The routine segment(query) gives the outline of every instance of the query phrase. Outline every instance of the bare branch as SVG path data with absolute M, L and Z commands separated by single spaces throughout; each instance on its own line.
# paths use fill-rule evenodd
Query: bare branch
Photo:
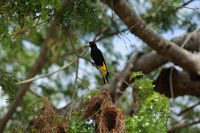
M 151 72 L 155 70 L 159 67 L 167 62 L 168 62 L 168 60 L 155 52 L 156 51 L 154 51 L 144 54 L 138 54 L 137 58 L 134 60 L 132 60 L 133 65 L 134 64 L 129 73 L 132 73 L 132 71 L 141 71 L 146 74 Z M 200 38 L 200 32 L 198 31 L 197 31 L 193 33 L 189 33 L 178 37 L 174 37 L 171 41 L 172 41 L 178 45 L 181 46 L 188 37 L 189 36 L 192 34 L 192 36 L 188 41 L 184 48 L 191 51 L 197 51 L 199 50 Z M 117 87 L 115 86 L 111 87 L 113 97 L 115 95 L 119 97 L 121 96 L 122 92 L 126 89 L 127 85 L 124 83 L 123 83 Z M 129 74 L 124 77 L 123 75 L 123 77 L 125 79 L 122 79 L 128 83 L 130 83 L 130 76 Z M 116 78 L 111 82 L 114 82 L 110 84 L 116 84 L 118 83 L 118 79 Z M 119 77 L 122 77 L 121 75 L 125 70 L 126 72 L 127 67 L 125 67 L 119 75 Z M 165 94 L 169 97 L 168 92 L 163 93 Z M 196 93 L 192 92 L 188 94 L 195 94 L 196 96 Z M 121 92 L 118 94 L 114 94 L 118 92 Z M 191 88 L 192 90 L 195 88 Z M 182 93 L 179 94 L 182 95 Z M 130 60 L 129 62 L 131 62 Z M 167 76 L 166 78 L 168 78 Z M 177 95 L 179 95 L 178 93 Z
M 180 116 L 188 112 L 197 106 L 200 105 L 200 102 L 197 103 L 183 110 L 179 113 L 178 112 L 177 116 Z
M 174 71 L 173 67 L 171 67 L 170 72 L 169 78 L 170 90 L 170 97 L 171 97 L 173 101 L 172 100 L 172 105 L 170 106 L 174 106 L 174 95 L 173 82 L 173 78 L 172 73 L 173 75 L 173 69 Z
M 173 69 L 175 68 L 171 67 L 170 72 L 170 76 L 169 74 L 170 78 L 169 76 L 170 87 L 170 91 L 171 97 L 173 101 L 172 102 L 172 107 L 174 104 L 174 93 L 173 86 L 172 77 Z M 197 27 L 192 33 L 188 35 L 184 42 L 182 43 L 180 47 L 182 48 L 186 47 L 185 46 L 192 37 L 194 33 L 198 31 L 199 29 L 199 27 Z
M 184 8 L 188 8 L 186 6 L 195 0 L 190 0 L 186 2 L 179 6 L 177 6 L 175 10 L 177 11 L 178 10 Z
M 188 72 L 184 71 L 178 71 L 174 68 L 172 76 L 173 87 L 174 97 L 186 95 L 190 95 L 199 97 L 200 95 L 199 89 L 200 87 L 200 81 L 198 80 L 192 80 L 192 78 L 191 76 Z M 163 69 L 160 73 L 157 79 L 154 82 L 156 92 L 157 90 L 160 93 L 164 94 L 169 97 L 171 96 L 170 93 L 170 86 L 169 82 L 170 68 L 166 69 Z
M 171 128 L 168 132 L 169 133 L 174 133 L 175 130 L 188 127 L 196 124 L 200 123 L 200 118 L 199 120 L 195 120 L 191 122 L 185 123 L 179 123 L 175 125 L 172 127 Z
M 100 41 L 106 38 L 113 37 L 115 35 L 119 35 L 117 34 L 122 33 L 129 30 L 126 28 L 124 29 L 120 30 L 122 31 L 111 32 L 113 33 L 108 33 L 103 36 L 102 36 L 97 39 L 96 38 L 96 42 Z
M 95 42 L 97 41 L 97 39 L 99 36 L 107 31 L 108 31 L 108 27 L 106 25 L 101 31 L 96 34 L 92 41 Z M 99 40 L 99 39 L 98 38 L 98 40 Z
M 11 34 L 11 37 L 12 35 L 14 39 L 17 35 L 18 35 L 23 33 L 29 30 L 33 29 L 42 24 L 49 21 L 51 18 L 48 19 L 41 22 L 38 21 L 34 26 L 29 27 L 25 29 L 22 29 L 18 30 Z
M 33 91 L 34 90 L 29 89 L 28 91 L 32 94 L 36 96 L 37 98 L 41 98 L 41 96 Z
M 55 71 L 48 73 L 38 76 L 32 78 L 22 81 L 15 83 L 19 85 L 22 84 L 31 82 L 45 77 L 48 77 L 56 73 L 58 73 L 58 72 L 63 70 L 76 62 L 76 60 L 74 60 L 64 65 Z
M 158 53 L 164 57 L 170 60 L 174 63 L 178 65 L 188 71 L 195 74 L 200 75 L 200 63 L 196 60 L 200 60 L 200 55 L 198 54 L 193 54 L 184 49 L 181 48 L 176 45 L 172 42 L 166 40 L 155 31 L 143 21 L 140 17 L 136 15 L 135 11 L 128 5 L 126 1 L 120 0 L 113 1 L 113 6 L 111 4 L 112 2 L 110 0 L 106 0 L 106 2 L 115 12 L 127 26 L 129 28 L 137 24 L 137 26 L 136 27 L 131 29 L 131 33 L 135 34 L 137 36 L 145 42 L 153 49 Z
M 198 30 L 199 32 L 200 27 L 197 27 L 196 29 L 187 36 L 185 40 L 180 47 L 182 48 L 186 47 L 185 46 L 189 41 L 192 37 L 194 33 L 195 34 Z
M 127 26 L 129 28 L 133 26 L 134 25 L 138 25 L 135 27 L 131 28 L 131 32 L 140 38 L 156 51 L 157 52 L 153 51 L 149 53 L 140 55 L 132 62 L 135 65 L 130 69 L 129 73 L 140 70 L 144 72 L 144 73 L 148 73 L 156 69 L 160 66 L 165 63 L 169 60 L 173 62 L 192 73 L 200 74 L 200 64 L 198 61 L 200 57 L 198 54 L 193 54 L 175 45 L 175 43 L 179 45 L 182 45 L 183 43 L 190 34 L 192 34 L 192 36 L 188 41 L 184 48 L 193 51 L 197 51 L 199 50 L 199 46 L 200 38 L 199 40 L 200 32 L 196 31 L 193 35 L 192 33 L 187 34 L 184 36 L 173 38 L 171 42 L 166 40 L 157 33 L 150 27 L 138 16 L 136 14 L 134 10 L 130 8 L 126 1 L 120 0 L 114 0 L 112 6 L 110 0 L 106 0 L 106 2 L 103 0 L 101 1 L 104 2 L 108 4 L 116 13 Z M 118 95 L 120 96 L 122 91 L 124 91 L 127 86 L 126 84 L 122 83 L 122 84 L 117 87 L 118 86 L 111 87 L 113 94 L 113 96 Z M 129 78 L 130 74 L 123 76 L 125 81 L 130 82 Z M 114 81 L 113 79 L 113 84 L 117 84 L 118 80 L 116 78 Z M 123 75 L 123 71 L 127 70 L 126 66 L 119 76 Z M 121 92 L 118 94 L 114 94 L 118 92 Z M 193 45 L 190 44 L 195 44 Z
M 77 59 L 77 64 L 76 73 L 74 81 L 74 88 L 72 96 L 72 100 L 71 103 L 74 103 L 75 99 L 75 95 L 77 92 L 77 83 L 78 79 L 79 67 L 79 56 Z M 71 114 L 73 109 L 71 106 L 70 110 L 70 114 L 69 112 L 71 118 Z

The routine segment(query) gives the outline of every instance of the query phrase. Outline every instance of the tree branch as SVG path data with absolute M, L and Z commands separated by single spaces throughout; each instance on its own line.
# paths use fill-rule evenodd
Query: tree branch
M 175 125 L 172 127 L 171 128 L 168 132 L 169 133 L 175 133 L 175 130 L 188 127 L 196 124 L 200 123 L 200 119 L 198 120 L 187 123 L 179 123 Z
M 106 38 L 113 37 L 111 36 L 117 35 L 126 31 L 128 31 L 128 29 L 126 28 L 124 29 L 123 29 L 120 31 L 118 31 L 110 33 L 106 33 L 106 34 L 102 36 L 97 39 L 96 38 L 96 42 L 100 41 Z
M 51 21 L 49 20 L 53 18 L 50 18 L 41 22 L 38 21 L 36 24 L 30 27 L 24 29 L 20 29 L 11 34 L 12 37 L 14 38 L 18 35 L 23 33 L 29 30 L 33 29 L 42 24 L 46 22 Z
M 56 73 L 58 73 L 58 72 L 63 70 L 76 62 L 76 60 L 74 60 L 70 62 L 69 63 L 64 65 L 55 71 L 48 73 L 38 76 L 32 78 L 22 81 L 15 83 L 19 85 L 22 84 L 31 82 L 45 77 L 48 77 Z
M 200 102 L 197 103 L 183 110 L 179 113 L 178 112 L 177 116 L 180 116 L 188 112 L 197 106 L 200 105 Z
M 192 80 L 192 78 L 190 74 L 188 72 L 184 71 L 178 71 L 174 68 L 172 76 L 173 81 L 173 89 L 174 95 L 175 97 L 180 96 L 187 95 L 191 95 L 195 96 L 200 97 L 200 90 L 199 92 L 200 85 L 200 81 L 198 80 Z M 166 69 L 163 69 L 158 77 L 154 82 L 155 86 L 155 90 L 159 92 L 160 93 L 164 94 L 169 97 L 171 97 L 170 90 L 169 78 L 170 72 L 170 68 Z
M 126 76 L 122 76 L 125 71 L 127 71 L 128 68 L 126 67 L 119 73 L 118 77 L 120 77 L 120 78 L 128 83 L 130 83 L 129 77 L 130 79 L 130 73 L 132 73 L 132 71 L 141 71 L 146 74 L 151 72 L 155 70 L 162 65 L 168 62 L 168 59 L 167 59 L 162 56 L 158 54 L 154 51 L 144 54 L 138 54 L 137 58 L 134 60 L 129 59 L 129 62 L 126 66 L 128 66 L 129 63 L 132 63 L 133 64 L 131 69 L 129 69 L 129 71 L 127 75 Z M 190 33 L 177 37 L 174 38 L 170 41 L 172 41 L 178 45 L 181 46 L 189 36 L 191 36 L 184 48 L 190 51 L 194 52 L 199 50 L 200 38 L 200 31 L 195 31 L 197 32 Z M 128 85 L 123 82 L 119 82 L 120 79 L 118 79 L 114 78 L 111 84 L 115 85 L 114 86 L 111 86 L 112 97 L 113 96 L 117 96 L 116 98 L 121 96 L 122 92 L 125 91 L 125 90 L 127 86 Z M 118 86 L 115 86 L 117 85 L 118 83 Z M 114 94 L 117 93 L 119 94 Z M 192 33 L 192 37 L 191 35 Z M 121 93 L 118 93 L 119 92 Z
M 135 34 L 137 36 L 158 53 L 164 57 L 170 60 L 184 69 L 194 74 L 200 75 L 200 62 L 197 60 L 200 60 L 200 55 L 198 54 L 193 54 L 184 49 L 181 48 L 176 45 L 172 42 L 166 40 L 155 31 L 143 21 L 140 17 L 136 15 L 135 11 L 128 5 L 126 1 L 122 0 L 106 0 L 106 2 L 115 12 L 127 26 L 129 28 L 137 24 L 137 26 L 131 29 L 131 33 Z
M 45 66 L 47 59 L 46 59 L 48 51 L 48 46 L 53 43 L 52 39 L 53 39 L 56 33 L 56 21 L 53 21 L 50 28 L 49 29 L 48 35 L 40 51 L 40 54 L 34 64 L 30 70 L 27 75 L 27 78 L 31 78 L 33 77 Z M 15 99 L 10 107 L 8 111 L 4 116 L 4 117 L 0 119 L 0 132 L 3 132 L 4 128 L 5 128 L 8 121 L 12 116 L 15 112 L 21 101 L 26 92 L 29 88 L 31 84 L 31 82 L 23 84 L 21 88 L 18 92 L 15 98 Z
M 182 8 L 183 8 L 195 0 L 190 0 L 186 2 L 181 5 L 176 7 L 175 9 L 176 11 Z
M 199 40 L 200 32 L 198 31 L 194 33 L 190 33 L 184 36 L 175 38 L 170 41 L 166 40 L 157 33 L 150 27 L 139 17 L 136 14 L 134 10 L 130 8 L 126 1 L 120 0 L 107 0 L 106 1 L 102 0 L 104 2 L 108 4 L 116 13 L 127 26 L 131 31 L 134 34 L 140 38 L 156 51 L 157 52 L 153 51 L 149 53 L 141 55 L 138 56 L 136 60 L 132 62 L 134 64 L 132 68 L 129 73 L 133 71 L 137 71 L 139 70 L 145 72 L 143 73 L 148 73 L 154 70 L 169 60 L 182 67 L 192 73 L 198 74 L 199 76 L 200 72 L 200 62 L 197 62 L 200 58 L 199 54 L 193 54 L 175 45 L 176 42 L 178 45 L 182 45 L 183 42 L 187 39 L 190 34 L 193 34 L 191 38 L 189 39 L 187 44 L 185 44 L 185 49 L 188 49 L 192 51 L 198 51 L 199 50 L 199 46 L 200 38 Z M 117 96 L 117 97 L 121 95 L 120 93 L 126 89 L 127 85 L 122 82 L 118 82 L 118 80 L 114 78 L 113 83 L 114 84 L 118 84 L 116 87 L 116 85 L 111 87 L 112 92 L 112 96 Z M 127 76 L 122 76 L 124 71 L 126 71 L 127 67 L 125 67 L 123 71 L 119 74 L 119 77 L 123 77 L 125 81 L 130 82 L 129 80 L 130 74 L 126 75 Z M 129 28 L 133 26 L 133 25 L 138 25 L 132 28 Z M 191 45 L 191 43 L 194 43 L 195 41 L 195 45 Z M 197 39 L 197 41 L 192 39 Z M 119 94 L 114 94 L 117 93 L 120 92 Z M 110 4 L 113 2 L 113 5 Z M 194 49 L 195 46 L 195 50 Z

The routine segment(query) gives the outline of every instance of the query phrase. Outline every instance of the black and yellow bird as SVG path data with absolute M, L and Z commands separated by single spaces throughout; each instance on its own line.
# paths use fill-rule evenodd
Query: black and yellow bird
M 105 60 L 102 53 L 98 48 L 95 42 L 89 42 L 89 45 L 91 49 L 91 57 L 93 60 L 96 66 L 98 66 L 98 67 L 100 70 L 103 76 L 103 79 L 105 84 L 108 83 L 108 75 L 109 75 L 106 64 Z

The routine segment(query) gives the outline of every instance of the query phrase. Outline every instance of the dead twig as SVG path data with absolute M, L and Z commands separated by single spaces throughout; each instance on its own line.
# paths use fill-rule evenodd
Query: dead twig
M 61 71 L 73 64 L 78 60 L 74 60 L 72 61 L 67 64 L 66 64 L 55 71 L 48 73 L 38 76 L 32 78 L 22 81 L 15 83 L 18 85 L 28 83 L 42 78 L 51 76 L 52 75 L 59 72 L 60 71 Z
M 172 127 L 171 128 L 168 132 L 169 133 L 174 133 L 175 130 L 188 127 L 196 124 L 200 123 L 200 119 L 198 120 L 195 121 L 195 120 L 191 122 L 185 123 L 179 123 L 175 125 Z
M 179 113 L 178 112 L 177 116 L 180 116 L 188 112 L 197 106 L 200 105 L 200 102 L 197 103 L 183 110 Z

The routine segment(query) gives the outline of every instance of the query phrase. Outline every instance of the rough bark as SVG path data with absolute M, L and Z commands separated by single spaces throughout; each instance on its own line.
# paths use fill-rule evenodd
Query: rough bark
M 128 4 L 126 1 L 122 0 L 102 0 L 102 1 L 112 8 L 115 12 L 121 19 L 124 23 L 130 30 L 133 34 L 137 36 L 153 49 L 155 51 L 137 57 L 137 59 L 133 61 L 128 63 L 127 66 L 131 64 L 132 62 L 132 69 L 128 68 L 129 67 L 124 68 L 122 72 L 119 75 L 118 80 L 114 79 L 111 87 L 112 89 L 112 95 L 114 99 L 120 96 L 122 92 L 126 89 L 127 85 L 130 81 L 129 80 L 130 74 L 133 71 L 137 71 L 139 70 L 145 72 L 143 73 L 148 73 L 156 69 L 160 66 L 168 61 L 170 61 L 177 65 L 181 67 L 185 70 L 189 72 L 193 75 L 200 75 L 200 54 L 198 53 L 192 53 L 191 51 L 198 51 L 199 49 L 199 32 L 194 33 L 190 33 L 192 37 L 189 40 L 186 44 L 184 48 L 189 49 L 190 51 L 186 50 L 175 44 L 176 43 L 180 45 L 186 40 L 188 35 L 187 35 L 180 37 L 175 38 L 170 41 L 166 40 L 155 31 L 142 20 Z M 124 77 L 124 72 L 129 73 L 125 76 Z M 195 45 L 190 45 L 190 43 L 194 43 L 195 41 Z M 132 70 L 128 72 L 127 71 L 127 69 Z M 127 81 L 125 82 L 120 82 L 122 81 Z
M 147 74 L 155 70 L 162 65 L 168 62 L 169 60 L 158 54 L 154 51 L 151 52 L 139 55 L 134 59 L 130 59 L 128 64 L 126 66 L 129 64 L 132 64 L 132 68 L 127 71 L 128 67 L 125 67 L 119 74 L 119 76 L 114 79 L 113 79 L 112 83 L 113 82 L 111 87 L 113 99 L 118 99 L 126 88 L 127 88 L 128 85 L 126 84 L 129 83 L 130 83 L 129 77 L 130 79 L 130 73 L 132 73 L 134 71 L 141 71 L 146 74 Z M 172 38 L 171 42 L 172 41 L 178 45 L 182 45 L 184 41 L 189 37 L 187 36 L 191 36 L 184 48 L 192 52 L 198 51 L 199 50 L 200 38 L 200 31 L 195 31 L 197 32 L 190 33 L 177 37 Z M 121 76 L 125 74 L 125 70 L 127 74 L 125 76 Z M 124 82 L 121 81 L 126 81 L 127 83 Z M 192 37 L 191 35 L 192 33 Z M 119 84 L 116 84 L 117 83 Z
M 200 80 L 192 80 L 192 78 L 190 74 L 188 72 L 184 71 L 178 71 L 174 68 L 172 75 L 172 79 L 173 89 L 174 97 L 186 95 L 191 95 L 195 96 L 200 97 Z M 169 97 L 171 97 L 170 92 L 170 68 L 166 68 L 168 69 L 163 69 L 160 74 L 158 78 L 154 81 L 155 87 L 156 85 L 155 90 L 158 91 L 160 93 L 164 94 Z
M 200 75 L 200 62 L 197 60 L 200 60 L 200 54 L 193 54 L 190 52 L 186 50 L 181 48 L 174 43 L 165 39 L 148 25 L 143 21 L 129 5 L 126 1 L 122 0 L 106 0 L 105 2 L 110 6 L 121 19 L 130 30 L 133 34 L 137 36 L 153 49 L 159 54 L 173 62 L 173 63 L 194 74 Z

